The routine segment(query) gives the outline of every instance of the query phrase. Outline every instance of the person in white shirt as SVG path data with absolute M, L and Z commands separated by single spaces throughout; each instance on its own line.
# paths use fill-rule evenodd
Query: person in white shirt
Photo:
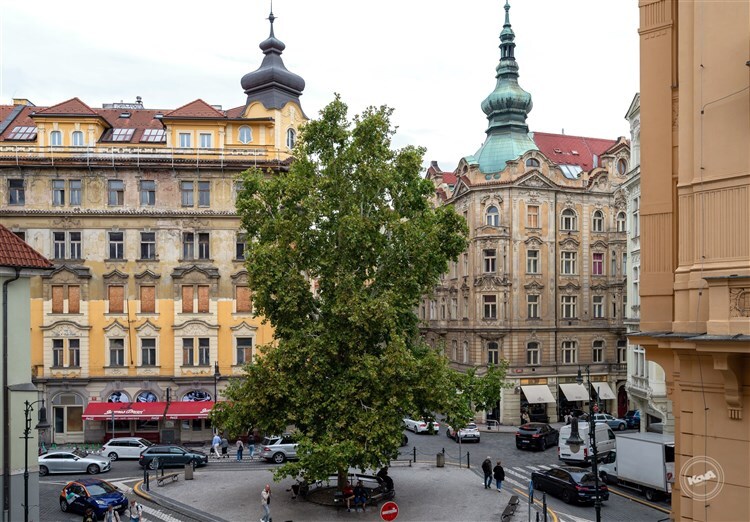
M 219 433 L 216 433 L 213 438 L 212 443 L 212 447 L 217 458 L 221 458 L 221 456 L 219 452 L 219 448 L 221 444 L 221 439 L 218 434 Z

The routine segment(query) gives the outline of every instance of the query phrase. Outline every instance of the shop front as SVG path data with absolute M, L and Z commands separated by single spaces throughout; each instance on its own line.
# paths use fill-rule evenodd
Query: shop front
M 617 397 L 612 389 L 607 382 L 593 382 L 592 384 L 598 400 L 599 408 L 606 413 L 610 413 L 615 412 L 615 416 L 618 416 L 618 411 L 615 409 Z
M 168 433 L 162 433 L 166 436 L 174 435 L 174 441 L 183 443 L 190 442 L 199 442 L 210 441 L 213 435 L 212 424 L 209 415 L 215 404 L 213 401 L 198 401 L 183 400 L 183 401 L 170 403 L 169 407 L 166 414 L 166 421 L 172 423 L 172 434 Z
M 167 402 L 111 402 L 90 402 L 83 413 L 82 418 L 86 423 L 86 441 L 103 443 L 112 438 L 129 436 L 140 437 L 155 442 L 161 442 L 160 431 L 163 426 L 167 406 Z
M 559 395 L 560 402 L 559 413 L 560 417 L 558 420 L 562 421 L 567 413 L 572 413 L 578 410 L 588 411 L 587 403 L 590 399 L 590 396 L 584 385 L 573 382 L 571 383 L 559 383 L 560 392 Z
M 521 408 L 520 412 L 522 423 L 524 419 L 524 414 L 528 415 L 529 422 L 541 422 L 548 423 L 550 420 L 548 409 L 548 404 L 555 404 L 556 401 L 549 387 L 545 384 L 541 384 L 527 385 L 521 384 Z

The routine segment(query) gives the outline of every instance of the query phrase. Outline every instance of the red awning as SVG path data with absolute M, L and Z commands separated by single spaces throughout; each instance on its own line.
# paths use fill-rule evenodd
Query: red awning
M 83 414 L 83 420 L 111 420 L 113 411 L 115 420 L 158 420 L 162 418 L 166 410 L 167 402 L 136 402 L 126 403 L 104 402 L 90 402 Z
M 171 402 L 166 415 L 168 419 L 203 419 L 208 417 L 215 403 L 212 401 L 184 401 L 180 402 Z

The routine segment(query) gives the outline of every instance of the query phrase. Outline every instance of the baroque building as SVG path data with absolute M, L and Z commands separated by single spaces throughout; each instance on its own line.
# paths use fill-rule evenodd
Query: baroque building
M 487 138 L 476 154 L 462 158 L 454 172 L 444 172 L 433 162 L 426 175 L 436 186 L 436 204 L 453 206 L 465 219 L 469 229 L 468 249 L 449 269 L 431 295 L 425 296 L 418 312 L 426 342 L 442 350 L 457 369 L 481 368 L 507 359 L 509 388 L 503 391 L 496 406 L 478 419 L 517 425 L 522 411 L 529 411 L 532 420 L 561 420 L 565 411 L 586 407 L 592 397 L 602 402 L 604 409 L 616 414 L 627 410 L 624 313 L 626 308 L 626 201 L 616 190 L 625 181 L 629 168 L 629 145 L 626 139 L 608 140 L 529 131 L 525 120 L 532 107 L 531 95 L 519 87 L 514 35 L 505 3 L 505 20 L 500 36 L 500 60 L 496 69 L 497 87 L 480 105 L 488 119 Z M 592 390 L 574 382 L 579 368 L 590 366 Z
M 287 169 L 299 126 L 307 119 L 299 102 L 305 80 L 285 68 L 281 56 L 285 45 L 273 35 L 274 13 L 270 13 L 270 36 L 259 45 L 264 55 L 261 67 L 241 78 L 246 103 L 227 110 L 198 99 L 174 109 L 148 109 L 141 100 L 92 108 L 77 97 L 49 107 L 38 107 L 24 99 L 0 108 L 0 219 L 4 225 L 54 262 L 54 269 L 31 285 L 31 361 L 35 382 L 49 406 L 52 428 L 50 442 L 100 441 L 113 435 L 139 435 L 155 440 L 204 440 L 211 434 L 208 413 L 228 379 L 254 358 L 256 345 L 272 342 L 272 328 L 253 315 L 252 294 L 243 264 L 245 240 L 235 208 L 239 173 L 254 166 L 275 173 Z

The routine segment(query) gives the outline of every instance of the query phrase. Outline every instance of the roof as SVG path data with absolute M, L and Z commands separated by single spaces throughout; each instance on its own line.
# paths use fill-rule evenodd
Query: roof
M 0 224 L 0 266 L 18 268 L 43 269 L 48 269 L 53 268 L 53 263 L 40 254 L 25 242 L 4 226 Z
M 33 114 L 42 116 L 51 115 L 80 115 L 96 117 L 99 116 L 94 110 L 79 99 L 79 98 L 75 97 L 53 106 L 36 110 Z
M 584 171 L 588 171 L 599 165 L 598 159 L 595 166 L 594 161 L 594 156 L 599 158 L 610 148 L 616 144 L 617 140 L 594 138 L 539 132 L 534 132 L 532 137 L 539 150 L 549 159 L 559 165 L 575 165 L 581 167 Z
M 196 100 L 180 107 L 164 115 L 165 118 L 225 118 L 226 116 L 223 112 L 216 109 L 201 99 L 196 99 Z

